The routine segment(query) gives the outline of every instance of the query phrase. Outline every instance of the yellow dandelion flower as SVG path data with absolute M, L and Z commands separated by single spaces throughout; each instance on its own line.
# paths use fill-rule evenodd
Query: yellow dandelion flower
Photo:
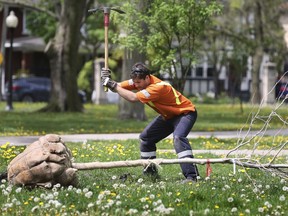
M 215 205 L 215 208 L 218 209 L 221 207 L 219 205 Z

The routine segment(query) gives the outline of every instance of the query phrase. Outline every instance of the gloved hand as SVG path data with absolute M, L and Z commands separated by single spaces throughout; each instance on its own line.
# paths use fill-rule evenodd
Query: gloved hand
M 108 77 L 104 78 L 106 77 L 102 77 L 102 85 L 108 87 L 111 91 L 116 92 L 116 89 L 115 89 L 118 84 L 115 81 Z
M 109 69 L 102 68 L 101 71 L 101 78 L 108 78 L 106 77 L 111 78 L 111 70 Z

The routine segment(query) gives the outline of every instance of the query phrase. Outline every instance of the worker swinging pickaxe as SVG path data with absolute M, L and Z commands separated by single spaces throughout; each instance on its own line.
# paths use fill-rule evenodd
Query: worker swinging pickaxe
M 94 13 L 98 11 L 103 11 L 104 13 L 104 24 L 105 36 L 104 34 L 105 42 L 105 49 L 104 53 L 105 55 L 104 70 L 109 70 L 108 63 L 108 35 L 109 19 L 110 11 L 112 10 L 116 11 L 121 14 L 125 13 L 125 12 L 119 9 L 107 7 L 103 7 L 101 8 L 97 8 L 88 10 L 89 13 Z M 108 89 L 105 85 L 104 87 L 104 91 L 107 92 L 108 90 Z

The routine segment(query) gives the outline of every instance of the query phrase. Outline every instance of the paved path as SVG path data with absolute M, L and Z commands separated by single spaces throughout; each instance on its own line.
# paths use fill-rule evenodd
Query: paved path
M 139 139 L 139 133 L 119 133 L 115 134 L 70 134 L 60 135 L 65 142 L 82 142 L 86 140 L 118 140 L 135 139 Z M 194 138 L 203 137 L 210 138 L 208 137 L 225 138 L 237 138 L 250 137 L 256 134 L 258 131 L 250 131 L 249 133 L 246 131 L 238 132 L 240 131 L 232 131 L 210 132 L 196 132 L 194 131 L 189 133 L 188 138 Z M 0 137 L 0 145 L 4 144 L 8 142 L 12 145 L 26 145 L 38 140 L 39 136 L 4 136 Z M 264 133 L 268 136 L 273 136 L 277 134 L 280 135 L 288 136 L 288 129 L 278 131 L 280 130 L 269 130 Z

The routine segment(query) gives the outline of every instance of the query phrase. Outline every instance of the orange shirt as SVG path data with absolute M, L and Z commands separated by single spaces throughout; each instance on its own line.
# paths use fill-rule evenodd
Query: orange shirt
M 152 75 L 150 75 L 151 84 L 145 89 L 141 90 L 136 93 L 137 97 L 142 103 L 146 104 L 152 108 L 166 119 L 169 119 L 175 116 L 192 111 L 195 111 L 195 107 L 190 100 L 189 100 L 179 92 L 172 87 L 169 83 L 163 81 Z M 133 83 L 132 79 L 120 82 L 121 87 L 130 90 L 137 90 Z

